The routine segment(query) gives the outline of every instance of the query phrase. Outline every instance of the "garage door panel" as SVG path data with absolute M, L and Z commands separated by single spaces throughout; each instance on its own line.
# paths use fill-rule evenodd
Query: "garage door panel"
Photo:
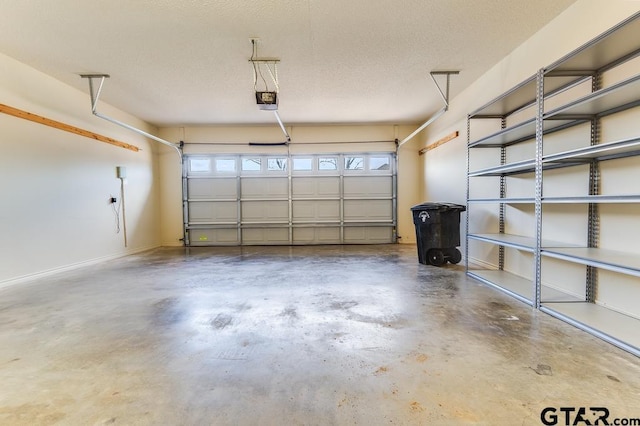
M 292 193 L 294 198 L 335 198 L 340 196 L 340 177 L 294 177 L 292 180 Z
M 242 198 L 262 198 L 288 198 L 288 177 L 280 178 L 264 177 L 262 178 L 242 178 L 241 183 Z
M 391 176 L 345 176 L 344 181 L 344 197 L 364 197 L 368 196 L 373 197 L 391 197 L 393 193 L 393 181 Z
M 340 202 L 337 200 L 324 200 L 320 201 L 293 201 L 293 221 L 340 221 Z
M 258 222 L 270 223 L 275 222 L 288 222 L 289 218 L 289 210 L 288 201 L 242 201 L 242 221 L 257 223 Z
M 348 244 L 381 244 L 393 242 L 393 227 L 362 227 L 345 227 L 344 232 L 344 242 Z
M 188 220 L 192 223 L 205 222 L 209 223 L 220 222 L 237 222 L 238 217 L 237 212 L 237 202 L 192 202 L 189 206 L 189 211 Z
M 341 244 L 340 233 L 340 228 L 336 227 L 309 227 L 299 228 L 297 227 L 293 229 L 293 242 L 297 244 Z
M 188 179 L 188 189 L 189 199 L 237 199 L 237 181 L 235 178 L 225 179 L 215 179 L 200 178 L 196 179 Z
M 228 245 L 235 245 L 239 244 L 238 237 L 238 231 L 235 229 L 190 229 L 189 232 L 190 245 L 193 246 Z
M 393 205 L 392 200 L 344 200 L 344 219 L 354 221 L 368 221 L 372 220 L 385 221 L 391 221 L 393 217 L 392 213 Z
M 288 228 L 249 228 L 242 230 L 242 238 L 243 244 L 258 245 L 289 244 L 289 232 Z

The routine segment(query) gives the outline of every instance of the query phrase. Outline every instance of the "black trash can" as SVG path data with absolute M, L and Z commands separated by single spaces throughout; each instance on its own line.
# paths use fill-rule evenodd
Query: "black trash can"
M 440 266 L 447 261 L 455 265 L 461 261 L 462 255 L 457 248 L 460 244 L 460 212 L 465 211 L 466 207 L 461 204 L 427 202 L 412 207 L 413 219 L 416 231 L 416 235 L 419 263 Z

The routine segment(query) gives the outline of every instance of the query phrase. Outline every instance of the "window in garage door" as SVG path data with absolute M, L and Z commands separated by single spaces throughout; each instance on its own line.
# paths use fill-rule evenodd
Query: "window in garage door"
M 377 153 L 373 154 L 325 154 L 280 156 L 264 155 L 184 155 L 184 204 L 186 244 L 192 246 L 233 245 L 315 244 L 368 244 L 391 243 L 396 242 L 396 174 L 394 153 Z

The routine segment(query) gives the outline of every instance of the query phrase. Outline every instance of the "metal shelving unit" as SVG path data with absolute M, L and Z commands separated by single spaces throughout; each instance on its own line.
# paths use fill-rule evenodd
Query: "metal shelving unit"
M 540 71 L 520 84 L 468 115 L 467 238 L 467 274 L 547 313 L 593 334 L 640 357 L 640 311 L 623 313 L 599 298 L 598 287 L 616 283 L 598 283 L 599 270 L 612 271 L 633 278 L 640 278 L 640 254 L 599 248 L 600 230 L 600 204 L 640 204 L 640 191 L 618 195 L 601 193 L 601 164 L 608 161 L 640 156 L 640 128 L 633 137 L 606 143 L 600 141 L 600 127 L 603 119 L 640 106 L 640 74 L 637 69 L 625 72 L 631 75 L 605 87 L 601 84 L 603 75 L 640 57 L 640 13 L 636 13 L 612 29 Z M 542 239 L 543 224 L 553 220 L 553 215 L 545 214 L 543 206 L 551 205 L 580 204 L 586 207 L 587 244 L 583 245 Z M 588 167 L 588 195 L 545 196 L 542 189 L 546 171 L 578 166 Z M 564 291 L 560 285 L 551 287 L 542 282 L 543 259 L 550 259 L 557 263 L 585 267 L 584 296 L 578 297 L 571 291 Z M 554 133 L 554 140 L 562 139 L 565 131 L 579 125 L 590 127 L 589 145 L 545 155 L 545 138 Z M 495 269 L 469 269 L 469 242 L 479 242 L 499 247 Z M 499 233 L 473 232 L 470 228 L 476 206 L 496 205 Z M 517 231 L 530 236 L 508 234 L 505 211 L 506 206 L 516 207 L 520 205 L 528 206 L 533 226 Z M 527 278 L 505 269 L 505 249 L 528 254 L 531 265 Z M 499 178 L 499 197 L 474 197 L 470 182 L 487 177 Z M 500 131 L 472 140 L 472 123 L 482 119 L 500 120 Z M 500 151 L 499 164 L 488 167 L 473 168 L 472 156 L 487 148 Z M 510 177 L 529 181 L 532 194 L 509 197 L 506 190 Z M 507 162 L 509 152 L 521 145 L 532 151 L 530 157 L 522 159 L 522 149 L 517 152 L 518 161 Z M 591 93 L 579 96 L 571 89 L 591 83 Z M 563 105 L 547 107 L 555 103 Z

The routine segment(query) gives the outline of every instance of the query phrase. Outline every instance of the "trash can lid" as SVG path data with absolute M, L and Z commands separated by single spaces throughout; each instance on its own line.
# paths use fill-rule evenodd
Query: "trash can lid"
M 455 210 L 466 211 L 466 206 L 452 203 L 424 202 L 424 203 L 416 205 L 410 208 L 412 211 L 425 210 Z

